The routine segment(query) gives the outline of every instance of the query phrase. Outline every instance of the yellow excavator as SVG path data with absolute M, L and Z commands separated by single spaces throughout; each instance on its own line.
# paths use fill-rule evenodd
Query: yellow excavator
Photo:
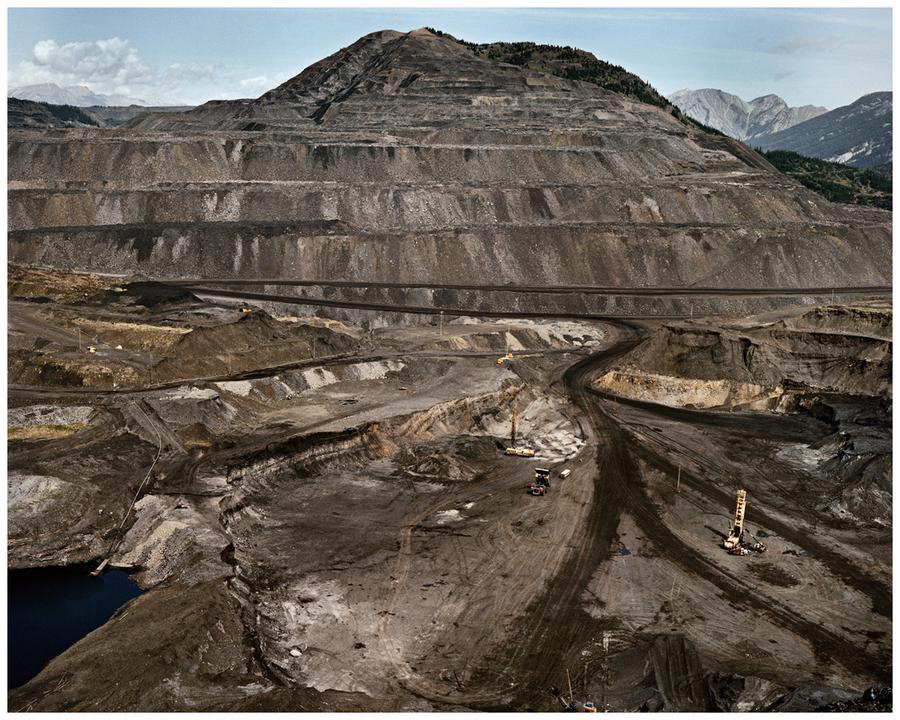
M 747 555 L 753 552 L 765 552 L 766 546 L 760 542 L 750 533 L 744 529 L 744 524 L 747 499 L 746 489 L 738 489 L 736 497 L 736 506 L 733 524 L 729 534 L 722 544 L 729 554 L 738 555 Z

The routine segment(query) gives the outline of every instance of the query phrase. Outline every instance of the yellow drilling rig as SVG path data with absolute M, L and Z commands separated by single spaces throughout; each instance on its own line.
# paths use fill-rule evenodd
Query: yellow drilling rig
M 516 446 L 517 432 L 517 412 L 514 406 L 511 413 L 511 446 L 506 448 L 505 454 L 510 456 L 525 457 L 535 457 L 535 450 L 527 446 Z
M 767 548 L 750 533 L 744 529 L 744 524 L 747 499 L 746 489 L 738 489 L 736 497 L 736 506 L 734 520 L 729 534 L 721 545 L 732 555 L 746 555 L 752 552 L 764 552 Z

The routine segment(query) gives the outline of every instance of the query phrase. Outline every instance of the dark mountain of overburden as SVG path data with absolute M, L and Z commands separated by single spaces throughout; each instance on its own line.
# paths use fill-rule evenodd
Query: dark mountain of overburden
M 755 138 L 751 144 L 764 150 L 788 150 L 807 156 L 845 164 L 860 168 L 869 168 L 892 162 L 892 92 L 878 92 L 866 95 L 852 103 L 801 123 L 782 131 Z
M 14 130 L 9 132 L 9 251 L 11 261 L 161 277 L 281 278 L 369 282 L 616 286 L 811 287 L 881 285 L 890 283 L 890 213 L 830 203 L 776 171 L 760 156 L 734 140 L 684 125 L 667 110 L 583 81 L 571 80 L 480 57 L 454 39 L 419 30 L 404 34 L 387 30 L 370 34 L 254 100 L 210 102 L 189 112 L 145 115 L 116 130 Z M 522 295 L 518 307 L 528 309 L 530 296 Z

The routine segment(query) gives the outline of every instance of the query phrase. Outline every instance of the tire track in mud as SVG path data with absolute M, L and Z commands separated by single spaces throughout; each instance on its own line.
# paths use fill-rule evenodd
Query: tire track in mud
M 774 517 L 758 504 L 754 509 L 754 520 L 794 544 L 808 550 L 836 576 L 871 599 L 874 612 L 888 618 L 892 617 L 892 590 L 881 583 L 862 572 L 849 560 L 809 534 Z M 616 402 L 645 410 L 655 415 L 695 425 L 726 425 L 762 437 L 772 437 L 773 433 L 766 433 L 766 426 L 777 426 L 778 438 L 799 441 L 809 440 L 808 433 L 803 433 L 797 422 L 789 418 L 758 418 L 737 414 L 729 417 L 719 413 L 669 407 L 645 401 L 621 398 L 590 387 L 589 392 L 607 400 L 614 398 Z M 714 500 L 719 506 L 728 507 L 733 503 L 733 493 L 724 490 L 682 468 L 681 481 L 697 492 Z M 674 474 L 675 467 L 661 453 L 653 452 L 648 445 L 637 443 L 630 432 L 624 432 L 625 440 L 636 448 L 638 454 L 646 457 L 664 472 Z M 711 468 L 728 481 L 726 469 L 696 453 L 686 449 L 689 456 L 703 468 Z
M 516 623 L 508 641 L 495 653 L 493 667 L 478 667 L 472 685 L 483 684 L 483 691 L 461 692 L 456 699 L 443 696 L 422 683 L 401 677 L 395 680 L 408 692 L 441 704 L 461 705 L 482 709 L 510 709 L 509 698 L 527 706 L 546 699 L 546 688 L 559 682 L 566 666 L 576 667 L 579 649 L 583 648 L 597 622 L 583 607 L 583 595 L 593 575 L 608 560 L 622 513 L 627 511 L 660 553 L 685 570 L 714 584 L 732 602 L 765 614 L 797 636 L 808 640 L 818 656 L 828 655 L 850 671 L 890 680 L 890 667 L 885 669 L 883 660 L 852 647 L 847 640 L 828 631 L 767 596 L 681 541 L 666 525 L 646 491 L 637 462 L 636 442 L 618 420 L 603 409 L 604 394 L 589 386 L 592 376 L 642 342 L 645 331 L 629 322 L 604 316 L 604 320 L 617 328 L 621 335 L 612 346 L 577 362 L 565 371 L 563 384 L 573 405 L 580 409 L 595 437 L 597 478 L 579 546 L 571 550 L 543 592 L 528 607 L 524 617 Z M 220 462 L 239 456 L 244 459 L 249 448 L 257 458 L 292 445 L 291 450 L 347 438 L 347 432 L 323 433 L 303 438 L 315 425 L 278 436 L 252 439 L 250 445 L 224 451 L 215 459 Z M 396 578 L 408 576 L 414 529 L 432 513 L 457 500 L 446 497 L 415 516 L 401 529 Z M 756 511 L 760 522 L 792 542 L 811 549 L 819 558 L 853 568 L 842 557 L 775 519 Z M 665 414 L 695 425 L 726 424 L 736 428 L 749 427 L 747 418 L 662 407 Z M 701 494 L 729 506 L 733 496 L 689 473 L 682 473 L 682 481 Z M 866 593 L 877 607 L 890 611 L 890 593 L 857 571 L 843 576 L 868 585 Z M 396 669 L 407 666 L 390 639 L 391 615 L 385 614 L 378 626 L 385 650 Z M 800 427 L 780 423 L 781 438 L 803 433 Z M 214 459 L 207 456 L 189 468 L 192 479 L 200 466 Z M 388 585 L 392 610 L 400 594 Z M 654 455 L 658 463 L 669 464 L 663 456 Z M 640 402 L 616 398 L 616 402 L 634 404 Z M 509 679 L 518 681 L 511 689 Z
M 471 685 L 482 685 L 481 691 L 464 691 L 450 698 L 432 683 L 409 677 L 405 662 L 391 636 L 392 617 L 385 612 L 378 626 L 383 649 L 399 674 L 394 680 L 407 692 L 444 705 L 460 705 L 483 709 L 508 708 L 511 697 L 528 707 L 543 700 L 547 686 L 558 683 L 562 667 L 577 666 L 577 654 L 597 622 L 582 608 L 582 595 L 597 569 L 608 560 L 622 512 L 628 511 L 660 552 L 676 565 L 714 584 L 732 602 L 759 611 L 798 636 L 808 639 L 817 654 L 830 655 L 850 671 L 885 678 L 882 661 L 849 648 L 846 641 L 767 597 L 682 542 L 663 522 L 644 488 L 633 452 L 635 443 L 598 401 L 604 394 L 589 386 L 590 377 L 643 341 L 643 331 L 631 323 L 611 321 L 622 335 L 612 347 L 583 359 L 566 369 L 563 381 L 571 400 L 585 415 L 597 441 L 596 460 L 598 475 L 595 481 L 594 496 L 579 547 L 572 552 L 543 592 L 530 606 L 499 653 L 476 666 Z M 409 573 L 414 530 L 432 513 L 458 502 L 456 497 L 445 497 L 414 516 L 401 530 L 394 574 L 398 582 L 388 592 L 390 599 L 387 611 L 393 611 L 401 588 Z M 736 428 L 747 426 L 747 418 L 664 408 L 665 413 L 686 422 L 705 425 L 725 423 Z M 681 480 L 718 503 L 730 503 L 731 495 L 685 472 Z M 759 520 L 789 540 L 794 537 L 820 555 L 817 544 L 770 517 Z M 779 430 L 801 438 L 804 427 L 779 422 Z M 617 402 L 637 403 L 616 398 Z M 509 680 L 518 681 L 511 689 Z
M 574 364 L 565 371 L 563 381 L 571 400 L 588 418 L 597 446 L 595 462 L 597 469 L 592 499 L 579 544 L 549 581 L 546 589 L 529 605 L 505 644 L 486 659 L 484 665 L 473 678 L 473 684 L 480 682 L 497 688 L 495 692 L 464 696 L 459 702 L 470 707 L 488 710 L 510 708 L 502 699 L 513 697 L 517 705 L 540 707 L 550 685 L 559 682 L 560 667 L 576 666 L 576 654 L 597 622 L 583 608 L 581 598 L 597 568 L 608 559 L 624 504 L 623 486 L 615 481 L 623 462 L 622 449 L 613 442 L 601 413 L 585 392 L 586 378 L 597 371 L 597 367 L 609 363 L 628 352 L 642 340 L 642 330 L 627 322 L 616 322 L 619 331 L 623 336 L 617 343 Z M 515 688 L 510 687 L 510 678 L 515 678 Z
M 848 640 L 824 629 L 821 624 L 807 620 L 803 616 L 744 582 L 740 578 L 708 558 L 681 540 L 665 523 L 647 493 L 633 454 L 625 452 L 625 471 L 631 479 L 624 482 L 627 507 L 635 522 L 660 553 L 687 572 L 713 583 L 733 605 L 750 607 L 768 616 L 778 625 L 809 642 L 817 658 L 834 660 L 852 672 L 871 676 L 889 684 L 891 676 L 890 668 L 886 669 L 883 660 L 856 648 L 848 648 Z M 623 447 L 631 444 L 623 430 L 618 433 Z M 698 484 L 699 493 L 709 494 L 709 486 Z M 686 473 L 682 472 L 683 483 Z M 726 494 L 730 502 L 732 496 Z
M 572 399 L 594 396 L 586 403 L 597 411 L 587 413 L 593 422 L 599 422 L 598 430 L 609 438 L 610 451 L 615 460 L 614 466 L 621 473 L 619 482 L 610 484 L 618 491 L 617 498 L 657 549 L 682 568 L 711 582 L 736 604 L 751 607 L 769 616 L 779 625 L 809 641 L 817 656 L 831 657 L 851 672 L 872 676 L 890 684 L 891 670 L 881 659 L 849 646 L 847 640 L 831 633 L 742 581 L 680 540 L 665 524 L 646 492 L 635 458 L 629 446 L 633 444 L 628 435 L 594 398 L 604 394 L 589 386 L 589 379 L 612 360 L 624 354 L 637 345 L 643 338 L 639 336 L 623 342 L 609 351 L 595 354 L 570 368 L 566 376 L 578 384 Z M 814 547 L 830 560 L 841 577 L 841 571 L 861 587 L 872 598 L 874 582 L 858 573 L 845 560 L 777 520 L 759 513 L 760 521 L 789 539 L 795 537 L 801 546 Z M 731 495 L 687 473 L 681 475 L 699 493 L 712 496 L 718 502 L 731 503 Z M 701 412 L 662 407 L 665 414 L 704 424 L 720 421 L 718 415 L 713 419 Z M 884 596 L 875 588 L 873 603 L 877 608 L 890 612 L 890 595 Z M 722 417 L 723 421 L 730 424 L 746 423 L 746 419 Z M 638 329 L 633 324 L 613 323 L 624 326 L 633 336 Z M 630 405 L 643 401 L 629 401 Z
M 508 671 L 512 663 L 507 663 L 500 675 L 489 682 L 480 682 L 473 676 L 470 686 L 482 686 L 477 690 L 467 689 L 446 691 L 446 685 L 440 685 L 420 676 L 397 677 L 398 685 L 411 694 L 441 705 L 492 708 L 506 708 L 511 695 Z M 433 513 L 457 505 L 464 499 L 478 503 L 510 490 L 508 477 L 502 476 L 482 487 L 482 492 L 476 495 L 466 491 L 462 497 L 456 492 L 436 502 L 410 520 L 401 530 L 400 547 L 393 576 L 398 581 L 394 587 L 389 606 L 391 612 L 398 601 L 399 592 L 408 578 L 413 554 L 412 545 L 415 530 Z M 478 567 L 477 578 L 470 578 L 467 570 L 466 581 L 460 586 L 468 591 L 469 602 L 457 619 L 465 618 L 467 612 L 472 611 L 471 602 L 478 600 L 472 596 L 489 584 L 497 584 L 497 574 L 506 559 L 495 551 L 483 566 Z M 494 616 L 501 618 L 518 612 L 522 605 L 514 597 L 521 588 L 500 588 L 490 599 L 495 609 Z M 468 652 L 458 658 L 466 670 L 473 666 L 473 652 Z M 386 644 L 392 655 L 392 661 L 398 669 L 407 664 Z M 391 621 L 386 613 L 380 626 L 382 636 L 389 635 L 384 632 Z M 515 541 L 516 537 L 505 526 L 499 535 Z M 480 670 L 477 658 L 473 671 L 476 675 Z M 496 538 L 488 538 L 487 543 L 494 547 Z
M 597 436 L 597 471 L 594 499 L 583 535 L 584 541 L 555 576 L 546 591 L 528 608 L 525 618 L 517 624 L 511 639 L 494 659 L 500 669 L 489 673 L 481 670 L 484 683 L 501 687 L 496 697 L 502 697 L 503 681 L 514 671 L 519 682 L 515 693 L 503 692 L 525 706 L 540 705 L 549 685 L 559 684 L 563 668 L 577 665 L 578 651 L 583 648 L 596 624 L 582 606 L 582 595 L 595 571 L 608 560 L 622 512 L 628 512 L 663 555 L 687 572 L 711 582 L 733 603 L 760 612 L 797 636 L 808 640 L 818 658 L 832 659 L 850 671 L 889 682 L 891 672 L 882 659 L 857 650 L 842 638 L 767 596 L 681 541 L 665 524 L 645 490 L 632 447 L 633 443 L 614 417 L 605 412 L 589 382 L 592 376 L 639 344 L 646 334 L 640 327 L 625 321 L 608 319 L 624 335 L 614 346 L 577 362 L 565 371 L 564 382 L 572 402 L 585 412 Z M 731 503 L 731 496 L 683 474 L 683 479 L 702 494 L 711 494 L 717 502 Z M 700 424 L 719 424 L 719 416 L 694 415 L 675 408 L 674 412 Z M 472 697 L 467 706 L 482 709 L 509 709 L 509 705 L 492 704 Z M 746 425 L 746 419 L 725 417 L 724 422 L 737 427 Z M 793 537 L 800 535 L 768 517 L 765 522 L 786 530 Z M 789 434 L 800 433 L 801 427 L 790 427 Z M 811 546 L 804 535 L 804 545 Z
M 581 607 L 581 596 L 597 565 L 606 557 L 617 529 L 621 503 L 617 502 L 615 483 L 606 487 L 599 481 L 595 481 L 581 544 L 574 553 L 569 553 L 559 570 L 548 581 L 548 589 L 526 607 L 524 620 L 519 622 L 514 635 L 520 642 L 503 644 L 508 650 L 502 658 L 489 655 L 474 669 L 470 686 L 483 686 L 479 691 L 465 690 L 455 697 L 446 695 L 420 679 L 398 678 L 398 684 L 413 695 L 439 704 L 485 709 L 509 709 L 510 698 L 522 695 L 521 687 L 526 687 L 527 703 L 544 697 L 544 690 L 559 663 L 547 662 L 552 651 L 567 655 L 595 621 Z M 606 350 L 587 357 L 567 369 L 563 379 L 566 390 L 585 400 L 577 406 L 590 416 L 597 412 L 582 391 L 585 375 L 594 371 L 598 361 L 610 362 L 630 350 L 642 339 L 635 326 L 622 322 L 628 337 Z M 394 577 L 405 580 L 409 570 L 412 534 L 416 526 L 432 513 L 455 502 L 445 498 L 414 518 L 401 532 L 400 547 Z M 600 478 L 606 480 L 615 477 L 616 453 L 603 452 L 598 448 L 595 461 L 600 467 Z M 384 643 L 398 669 L 404 664 L 389 644 Z M 384 614 L 380 635 L 384 636 L 390 615 Z M 479 500 L 495 493 L 499 487 L 489 487 L 491 491 L 479 496 Z M 389 607 L 394 608 L 399 593 L 395 590 Z M 588 423 L 592 432 L 596 433 L 597 423 L 593 419 Z M 481 578 L 474 587 L 482 586 L 489 578 Z M 598 495 L 604 497 L 605 501 L 597 502 Z M 485 669 L 486 665 L 494 668 L 489 673 Z M 509 682 L 515 677 L 514 688 Z
M 413 534 L 429 516 L 460 503 L 460 499 L 455 493 L 433 503 L 402 526 L 398 540 L 398 551 L 390 581 L 396 586 L 389 590 L 390 598 L 378 624 L 378 635 L 381 645 L 398 674 L 395 679 L 399 686 L 413 695 L 442 704 L 457 704 L 454 699 L 444 695 L 431 683 L 426 683 L 423 678 L 411 679 L 411 673 L 405 669 L 410 664 L 399 655 L 389 629 L 399 597 L 400 591 L 408 579 L 411 567 Z M 476 496 L 467 493 L 465 497 L 476 497 L 475 503 L 494 494 L 499 488 L 490 486 L 491 492 L 484 492 Z M 467 704 L 473 700 L 472 696 L 467 696 L 459 702 Z M 494 699 L 493 695 L 486 696 L 482 695 L 482 699 Z M 464 574 L 460 566 L 459 573 Z M 464 573 L 468 577 L 468 569 Z

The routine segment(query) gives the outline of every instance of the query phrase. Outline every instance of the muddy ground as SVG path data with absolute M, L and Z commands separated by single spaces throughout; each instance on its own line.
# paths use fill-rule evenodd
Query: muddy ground
M 591 701 L 611 710 L 729 710 L 802 709 L 857 703 L 867 688 L 891 684 L 891 301 L 859 301 L 787 309 L 754 318 L 707 317 L 673 321 L 407 316 L 402 324 L 354 323 L 290 313 L 285 306 L 223 298 L 208 300 L 175 286 L 11 268 L 9 315 L 9 558 L 11 567 L 56 566 L 104 559 L 130 569 L 146 592 L 8 696 L 11 710 L 550 710 Z M 749 491 L 748 527 L 769 546 L 765 554 L 734 558 L 721 549 L 738 486 Z M 537 465 L 552 469 L 552 489 L 546 497 L 531 497 L 524 489 Z M 536 449 L 534 459 L 506 456 L 515 410 L 518 443 Z

